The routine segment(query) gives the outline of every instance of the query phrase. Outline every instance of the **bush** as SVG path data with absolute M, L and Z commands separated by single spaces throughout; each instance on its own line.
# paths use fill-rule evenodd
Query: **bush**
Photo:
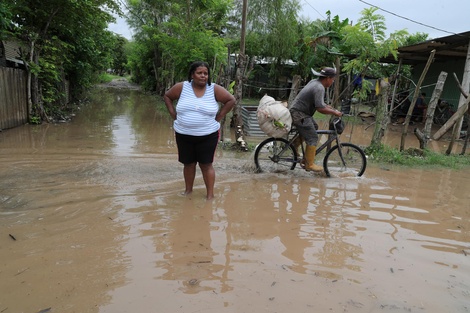
M 423 150 L 414 148 L 410 148 L 403 151 L 384 145 L 374 147 L 370 146 L 365 149 L 365 153 L 369 156 L 369 161 L 376 163 L 385 163 L 397 165 L 414 167 L 418 166 L 427 167 L 441 167 L 458 169 L 470 165 L 470 157 L 462 155 L 447 155 L 438 153 L 428 150 Z

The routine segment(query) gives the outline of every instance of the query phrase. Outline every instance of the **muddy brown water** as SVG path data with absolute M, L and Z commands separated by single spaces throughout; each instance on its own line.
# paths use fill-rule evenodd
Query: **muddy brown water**
M 0 313 L 67 312 L 117 313 L 122 312 L 456 312 L 470 312 L 470 169 L 452 170 L 408 169 L 370 165 L 362 178 L 326 178 L 296 170 L 278 174 L 256 174 L 251 171 L 252 154 L 218 150 L 214 164 L 217 174 L 215 200 L 206 202 L 204 186 L 199 171 L 194 194 L 183 197 L 182 166 L 176 161 L 176 149 L 170 120 L 165 111 L 157 108 L 157 99 L 135 90 L 99 89 L 71 122 L 36 126 L 28 125 L 0 132 Z M 352 141 L 361 144 L 369 144 L 371 128 L 356 127 Z M 387 142 L 399 142 L 401 133 L 387 133 Z

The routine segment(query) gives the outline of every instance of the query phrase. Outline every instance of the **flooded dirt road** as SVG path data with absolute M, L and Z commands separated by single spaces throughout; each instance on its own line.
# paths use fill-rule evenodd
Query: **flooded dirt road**
M 249 170 L 253 155 L 217 150 L 215 165 L 217 176 L 214 201 L 205 201 L 205 189 L 199 171 L 194 192 L 189 198 L 179 195 L 183 190 L 182 167 L 177 161 L 171 121 L 164 110 L 157 108 L 157 99 L 134 90 L 99 89 L 70 123 L 18 127 L 0 133 L 0 313 L 71 312 L 122 313 L 188 312 L 470 312 L 470 169 L 460 170 L 408 169 L 370 165 L 362 178 L 325 178 L 297 170 L 281 174 L 255 174 Z M 364 129 L 352 142 L 368 145 L 367 133 Z M 399 134 L 386 140 L 399 140 Z

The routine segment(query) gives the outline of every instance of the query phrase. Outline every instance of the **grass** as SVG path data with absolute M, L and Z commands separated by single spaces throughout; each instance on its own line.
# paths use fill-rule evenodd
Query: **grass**
M 104 72 L 100 74 L 99 73 L 98 82 L 99 83 L 108 83 L 112 81 L 114 79 L 118 78 L 122 78 L 122 77 L 118 75 L 114 75 Z
M 258 106 L 259 104 L 260 99 L 254 98 L 243 98 L 242 101 L 242 105 L 254 106 Z
M 429 150 L 423 150 L 411 148 L 403 151 L 387 146 L 382 145 L 379 147 L 369 147 L 365 149 L 369 161 L 380 164 L 390 164 L 408 167 L 448 168 L 458 169 L 470 166 L 470 157 L 467 155 L 454 155 L 456 154 L 449 155 L 437 153 Z

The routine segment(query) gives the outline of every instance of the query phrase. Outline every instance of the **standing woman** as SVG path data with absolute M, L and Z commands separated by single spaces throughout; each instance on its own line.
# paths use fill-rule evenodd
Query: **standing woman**
M 212 165 L 216 148 L 219 140 L 220 122 L 233 107 L 235 103 L 235 99 L 226 89 L 219 85 L 211 83 L 210 71 L 208 63 L 199 61 L 191 64 L 187 81 L 177 83 L 165 93 L 164 100 L 169 113 L 174 121 L 173 125 L 178 149 L 178 160 L 184 165 L 183 174 L 185 182 L 185 195 L 192 193 L 196 172 L 196 164 L 199 163 L 207 193 L 206 199 L 210 201 L 214 196 L 215 171 Z M 174 100 L 178 100 L 176 108 L 173 104 Z M 219 102 L 223 105 L 219 109 Z

